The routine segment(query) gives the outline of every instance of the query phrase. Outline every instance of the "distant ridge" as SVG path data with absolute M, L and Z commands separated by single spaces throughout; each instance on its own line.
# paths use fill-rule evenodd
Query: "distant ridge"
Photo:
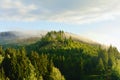
M 39 40 L 40 40 L 40 38 L 48 33 L 48 31 L 7 31 L 5 32 L 0 32 L 0 45 L 3 44 L 1 45 L 8 44 L 28 44 L 33 43 Z M 65 32 L 65 37 L 67 38 L 72 37 L 73 40 L 77 40 L 78 41 L 87 43 L 92 44 L 98 44 L 98 43 L 85 37 L 81 36 L 71 33 Z
M 41 37 L 45 35 L 47 32 L 43 31 L 36 32 L 28 31 L 30 32 L 26 31 L 8 31 L 4 32 L 0 32 L 0 45 L 8 44 L 12 44 L 17 43 L 18 44 L 27 43 L 31 41 L 32 42 L 36 41 L 37 40 Z

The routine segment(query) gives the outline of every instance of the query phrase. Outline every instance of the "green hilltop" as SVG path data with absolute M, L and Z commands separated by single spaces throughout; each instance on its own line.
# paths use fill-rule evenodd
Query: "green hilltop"
M 1 46 L 0 51 L 0 79 L 4 80 L 8 79 L 13 80 L 120 80 L 120 67 L 119 69 L 120 63 L 120 55 L 118 50 L 117 49 L 117 48 L 110 46 L 107 48 L 103 48 L 103 46 L 97 43 L 90 43 L 74 39 L 71 35 L 71 37 L 67 37 L 64 31 L 60 31 L 56 32 L 57 31 L 52 31 L 50 32 L 49 32 L 39 40 L 35 43 L 24 45 L 24 49 L 23 47 L 17 47 L 16 49 L 12 48 L 3 49 Z

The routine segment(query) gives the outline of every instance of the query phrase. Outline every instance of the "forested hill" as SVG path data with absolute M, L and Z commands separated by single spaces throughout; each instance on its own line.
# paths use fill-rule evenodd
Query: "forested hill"
M 72 37 L 66 37 L 64 32 L 63 31 L 55 32 L 57 31 L 53 31 L 49 32 L 44 36 L 37 42 L 36 43 L 25 46 L 22 49 L 21 47 L 17 49 L 9 48 L 5 50 L 3 50 L 1 46 L 0 51 L 0 79 L 5 80 L 5 79 L 16 80 L 24 80 L 22 79 L 29 80 L 120 80 L 120 55 L 117 49 L 117 48 L 111 46 L 108 48 L 104 48 L 99 44 L 92 44 L 85 42 L 73 39 Z

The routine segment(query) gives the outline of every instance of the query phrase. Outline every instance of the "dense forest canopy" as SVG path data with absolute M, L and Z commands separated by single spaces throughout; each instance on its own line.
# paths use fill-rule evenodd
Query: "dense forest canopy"
M 57 31 L 59 32 L 54 31 L 50 31 L 52 32 L 49 32 L 38 41 L 35 43 L 27 45 L 17 47 L 2 48 L 7 46 L 5 45 L 4 47 L 4 45 L 0 47 L 0 80 L 120 80 L 120 55 L 118 50 L 117 49 L 117 48 L 110 46 L 107 48 L 103 48 L 100 44 L 96 45 L 79 41 L 77 40 L 72 39 L 72 37 L 66 38 L 65 33 L 62 31 Z

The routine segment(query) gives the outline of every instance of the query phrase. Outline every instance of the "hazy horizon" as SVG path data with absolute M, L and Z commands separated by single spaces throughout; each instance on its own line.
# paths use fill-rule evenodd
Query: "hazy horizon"
M 120 1 L 118 0 L 91 0 L 93 1 L 87 0 L 42 0 L 3 0 L 1 1 L 0 2 L 0 32 L 7 31 L 37 31 L 41 30 L 46 31 L 57 30 L 55 31 L 63 30 L 63 31 L 72 33 L 87 37 L 88 38 L 98 42 L 102 44 L 116 46 L 120 51 L 120 36 L 119 38 L 120 32 Z

